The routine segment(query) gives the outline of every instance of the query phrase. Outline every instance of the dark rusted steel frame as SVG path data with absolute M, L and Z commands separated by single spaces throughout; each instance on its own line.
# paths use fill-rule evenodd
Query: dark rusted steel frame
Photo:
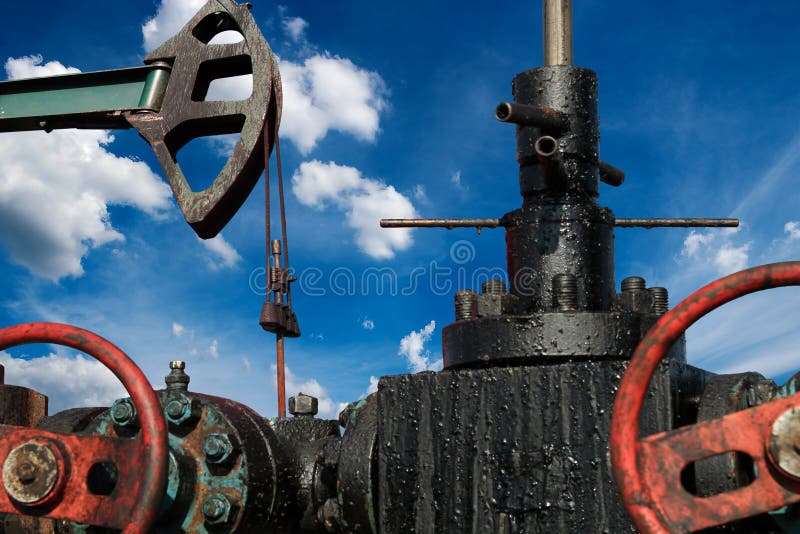
M 776 419 L 787 410 L 800 406 L 800 394 L 795 395 L 722 417 L 639 439 L 641 410 L 650 381 L 660 361 L 689 326 L 714 309 L 743 295 L 770 288 L 800 284 L 800 262 L 785 262 L 765 265 L 742 271 L 716 281 L 696 291 L 658 321 L 640 343 L 622 380 L 614 407 L 611 431 L 611 455 L 615 477 L 625 505 L 640 530 L 647 533 L 690 532 L 770 511 L 800 500 L 800 482 L 778 471 L 768 453 L 771 428 Z M 708 497 L 697 497 L 687 492 L 681 485 L 680 473 L 688 464 L 727 452 L 740 452 L 751 456 L 758 472 L 757 478 L 746 487 Z
M 139 415 L 141 434 L 138 439 L 120 439 L 97 436 L 77 436 L 0 424 L 0 458 L 5 459 L 14 447 L 31 440 L 49 444 L 57 456 L 59 467 L 59 479 L 55 491 L 39 507 L 26 507 L 14 503 L 4 491 L 0 493 L 0 512 L 22 514 L 34 513 L 47 517 L 67 519 L 82 523 L 122 529 L 125 534 L 147 534 L 155 523 L 166 488 L 168 448 L 167 429 L 160 402 L 144 374 L 124 352 L 107 340 L 88 331 L 73 326 L 53 323 L 28 323 L 0 329 L 0 350 L 31 343 L 51 343 L 73 348 L 93 357 L 113 372 L 130 394 Z M 110 496 L 94 495 L 87 490 L 86 477 L 90 468 L 98 462 L 113 462 L 118 470 L 117 484 Z
M 277 62 L 247 6 L 228 0 L 209 0 L 179 32 L 145 58 L 145 63 L 162 62 L 172 65 L 172 72 L 159 113 L 127 114 L 126 119 L 153 148 L 187 222 L 202 239 L 212 238 L 223 228 L 245 201 L 263 171 L 280 123 L 282 91 Z M 192 140 L 203 136 L 240 133 L 231 155 L 210 187 L 201 191 L 192 191 L 177 160 L 178 151 Z M 237 101 L 205 101 L 206 93 L 213 79 L 252 74 L 252 92 L 248 99 Z M 225 30 L 241 32 L 244 40 L 234 43 L 207 45 L 213 36 Z M 272 133 L 266 155 L 260 150 L 266 127 Z

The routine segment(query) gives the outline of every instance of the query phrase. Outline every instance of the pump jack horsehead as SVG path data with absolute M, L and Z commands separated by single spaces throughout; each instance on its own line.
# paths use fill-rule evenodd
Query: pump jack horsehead
M 443 331 L 444 372 L 382 377 L 378 391 L 345 407 L 337 421 L 316 418 L 318 400 L 302 393 L 288 399 L 292 418 L 285 417 L 283 382 L 283 338 L 301 334 L 292 309 L 278 131 L 283 100 L 277 62 L 246 5 L 229 0 L 209 0 L 181 31 L 146 57 L 144 67 L 0 82 L 0 132 L 67 128 L 134 129 L 152 146 L 185 219 L 200 238 L 213 238 L 238 211 L 276 151 L 282 240 L 271 240 L 269 211 L 266 216 L 268 295 L 259 324 L 277 337 L 279 418 L 266 419 L 238 402 L 190 391 L 184 361 L 171 361 L 165 389 L 155 391 L 135 362 L 109 341 L 75 326 L 35 322 L 0 329 L 0 350 L 29 343 L 53 343 L 83 351 L 111 369 L 131 395 L 108 407 L 67 410 L 46 418 L 46 397 L 30 389 L 3 384 L 0 366 L 0 454 L 3 490 L 0 494 L 0 532 L 95 532 L 90 525 L 131 533 L 174 532 L 512 533 L 570 531 L 688 532 L 729 524 L 736 532 L 770 530 L 777 520 L 793 520 L 800 497 L 800 374 L 781 387 L 757 374 L 715 375 L 686 363 L 682 333 L 707 312 L 740 296 L 767 288 L 800 284 L 800 262 L 775 263 L 743 271 L 706 285 L 669 311 L 666 288 L 646 287 L 643 278 L 628 277 L 616 293 L 612 247 L 615 227 L 737 226 L 735 219 L 623 219 L 598 204 L 599 181 L 620 187 L 625 173 L 598 158 L 597 76 L 572 64 L 571 0 L 544 0 L 544 66 L 518 74 L 513 83 L 514 101 L 497 105 L 496 119 L 515 125 L 522 207 L 497 218 L 385 219 L 383 227 L 505 227 L 510 288 L 501 279 L 487 281 L 480 295 L 469 289 L 456 292 L 456 320 Z M 208 188 L 194 192 L 177 162 L 178 151 L 196 137 L 239 133 L 239 138 L 221 172 Z M 239 101 L 207 101 L 209 87 L 215 79 L 251 74 L 252 95 Z M 215 36 L 230 29 L 242 35 L 240 42 L 210 45 Z M 527 271 L 526 287 L 513 273 Z

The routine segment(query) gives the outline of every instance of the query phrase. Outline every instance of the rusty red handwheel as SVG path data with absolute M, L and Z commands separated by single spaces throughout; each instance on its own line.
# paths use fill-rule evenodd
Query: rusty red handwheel
M 2 476 L 4 491 L 0 491 L 0 512 L 31 514 L 120 529 L 127 534 L 150 532 L 157 517 L 166 486 L 168 451 L 166 425 L 159 400 L 144 374 L 126 354 L 107 340 L 90 332 L 73 326 L 51 323 L 31 323 L 0 329 L 0 350 L 29 343 L 48 343 L 66 346 L 82 351 L 100 361 L 116 375 L 129 393 L 138 414 L 141 431 L 138 439 L 67 435 L 38 429 L 0 425 L 0 457 L 3 461 Z M 90 482 L 91 471 L 100 468 L 115 473 L 112 488 L 96 489 Z
M 800 262 L 786 262 L 760 266 L 739 272 L 716 281 L 695 292 L 666 314 L 653 326 L 638 346 L 623 378 L 615 401 L 611 430 L 611 455 L 615 477 L 625 505 L 639 530 L 646 533 L 690 532 L 771 511 L 800 500 L 800 456 L 794 448 L 794 435 L 786 430 L 800 428 L 800 393 L 722 417 L 639 439 L 640 415 L 647 388 L 659 362 L 689 326 L 714 309 L 743 295 L 766 289 L 800 284 Z M 707 497 L 692 496 L 681 484 L 681 471 L 690 463 L 728 452 L 745 453 L 752 458 L 757 469 L 757 478 L 744 488 Z

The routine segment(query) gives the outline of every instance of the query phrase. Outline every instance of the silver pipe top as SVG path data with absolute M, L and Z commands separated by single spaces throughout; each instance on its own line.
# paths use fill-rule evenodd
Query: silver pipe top
M 543 0 L 543 57 L 545 66 L 560 65 L 572 65 L 573 61 L 572 32 L 572 0 Z

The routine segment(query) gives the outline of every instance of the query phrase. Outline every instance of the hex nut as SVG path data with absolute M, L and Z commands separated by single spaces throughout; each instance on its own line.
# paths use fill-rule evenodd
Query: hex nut
M 204 442 L 203 447 L 203 452 L 208 462 L 214 464 L 220 464 L 230 459 L 234 452 L 234 446 L 227 434 L 221 433 L 213 433 L 208 436 Z
M 165 406 L 165 414 L 168 421 L 173 424 L 177 425 L 181 425 L 191 420 L 199 418 L 200 412 L 199 402 L 195 399 L 191 399 L 184 394 L 180 394 L 169 399 Z
M 226 523 L 230 520 L 231 510 L 232 507 L 229 499 L 224 494 L 218 493 L 214 493 L 205 498 L 202 505 L 202 513 L 207 523 L 217 525 Z
M 137 426 L 137 411 L 131 399 L 127 398 L 115 400 L 109 411 L 111 419 L 115 425 L 122 427 L 130 427 Z
M 289 411 L 292 415 L 297 416 L 301 415 L 305 416 L 309 415 L 313 416 L 318 413 L 318 398 L 300 392 L 297 395 L 290 397 L 288 401 Z

